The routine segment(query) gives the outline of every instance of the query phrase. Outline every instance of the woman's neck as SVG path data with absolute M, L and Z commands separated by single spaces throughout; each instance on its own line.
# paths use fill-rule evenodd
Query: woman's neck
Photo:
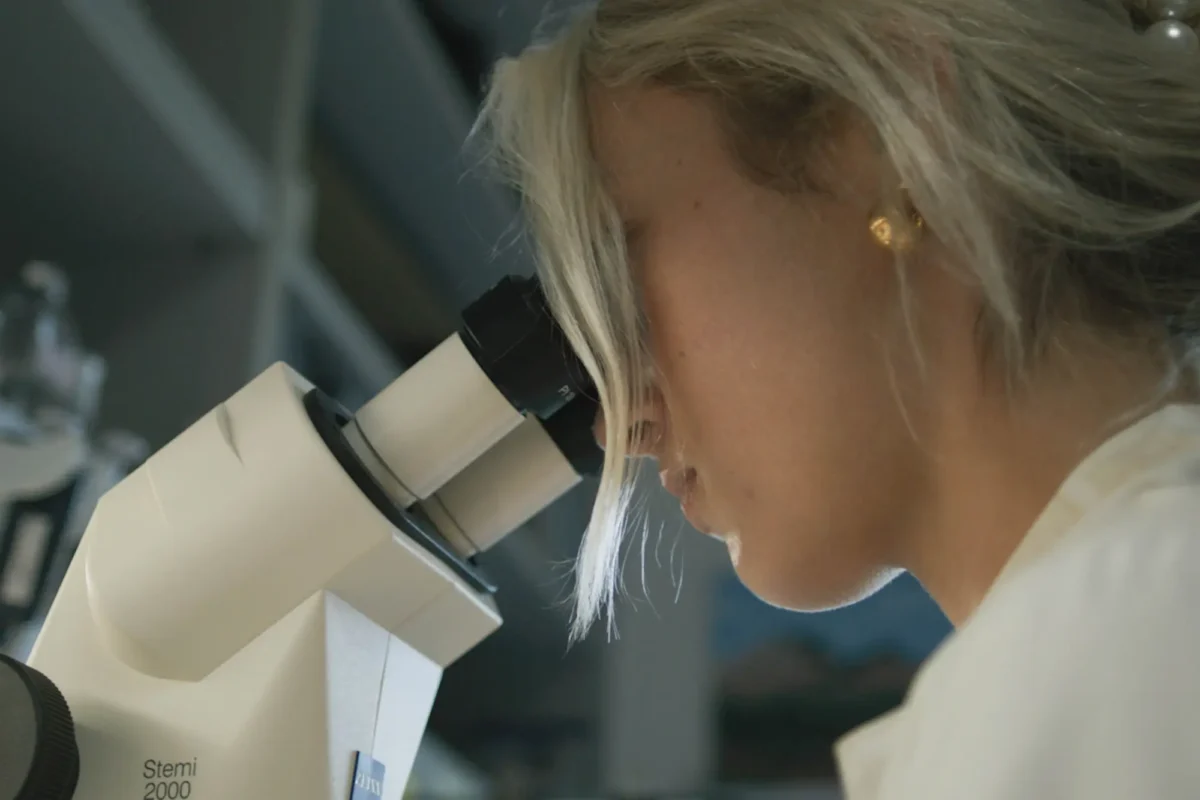
M 945 413 L 935 442 L 931 514 L 913 535 L 906 567 L 919 579 L 954 625 L 960 625 L 972 614 L 1061 485 L 1089 454 L 1124 428 L 1180 397 L 1162 392 L 1162 370 L 1149 359 L 1114 359 L 1111 350 L 1090 355 L 1075 350 L 1068 368 L 1040 367 L 1035 378 L 1014 395 L 1002 392 L 975 395 L 972 401 L 957 403 Z

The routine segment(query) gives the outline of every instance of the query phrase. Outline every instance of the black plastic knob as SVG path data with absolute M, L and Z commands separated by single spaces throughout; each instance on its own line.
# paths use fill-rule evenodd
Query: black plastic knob
M 72 800 L 79 778 L 79 757 L 73 721 L 66 701 L 62 694 L 46 676 L 36 670 L 0 653 L 0 798 L 19 800 Z

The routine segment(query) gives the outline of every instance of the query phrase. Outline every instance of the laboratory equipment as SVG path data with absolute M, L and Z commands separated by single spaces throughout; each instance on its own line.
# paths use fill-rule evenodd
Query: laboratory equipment
M 34 618 L 55 581 L 54 568 L 71 535 L 70 526 L 91 451 L 89 437 L 104 378 L 104 362 L 83 347 L 68 305 L 70 284 L 60 268 L 44 261 L 24 265 L 17 285 L 0 297 L 0 646 Z
M 0 661 L 0 754 L 0 795 L 43 800 L 400 800 L 443 670 L 500 625 L 492 584 L 472 559 L 601 466 L 600 452 L 590 433 L 596 406 L 585 375 L 549 314 L 536 279 L 506 278 L 466 310 L 461 329 L 352 415 L 283 363 L 272 366 L 145 461 L 100 499 L 27 664 Z

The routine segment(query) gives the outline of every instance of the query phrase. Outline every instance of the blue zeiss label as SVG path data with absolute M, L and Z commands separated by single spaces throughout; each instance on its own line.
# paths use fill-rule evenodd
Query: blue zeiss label
M 385 775 L 385 766 L 367 754 L 360 751 L 355 754 L 354 776 L 349 800 L 382 800 Z

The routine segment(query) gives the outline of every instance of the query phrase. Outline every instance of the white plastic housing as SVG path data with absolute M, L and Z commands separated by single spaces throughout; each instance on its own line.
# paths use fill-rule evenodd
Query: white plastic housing
M 178 796 L 186 779 L 189 800 L 347 800 L 357 752 L 365 753 L 387 769 L 380 798 L 400 800 L 443 669 L 500 625 L 492 598 L 476 593 L 444 564 L 394 529 L 346 476 L 311 424 L 301 400 L 309 384 L 283 365 L 275 365 L 192 426 L 101 499 L 29 660 L 61 689 L 74 715 L 81 758 L 78 798 L 113 800 L 154 796 L 163 782 L 168 796 Z
M 437 493 L 420 505 L 440 530 L 468 555 L 486 550 L 560 497 L 580 482 L 581 478 L 535 416 L 528 416 L 520 426 L 443 486 Z
M 366 440 L 406 493 L 417 501 L 428 497 L 484 452 L 491 448 L 519 425 L 523 419 L 478 365 L 456 333 L 438 346 L 356 413 L 355 422 Z

